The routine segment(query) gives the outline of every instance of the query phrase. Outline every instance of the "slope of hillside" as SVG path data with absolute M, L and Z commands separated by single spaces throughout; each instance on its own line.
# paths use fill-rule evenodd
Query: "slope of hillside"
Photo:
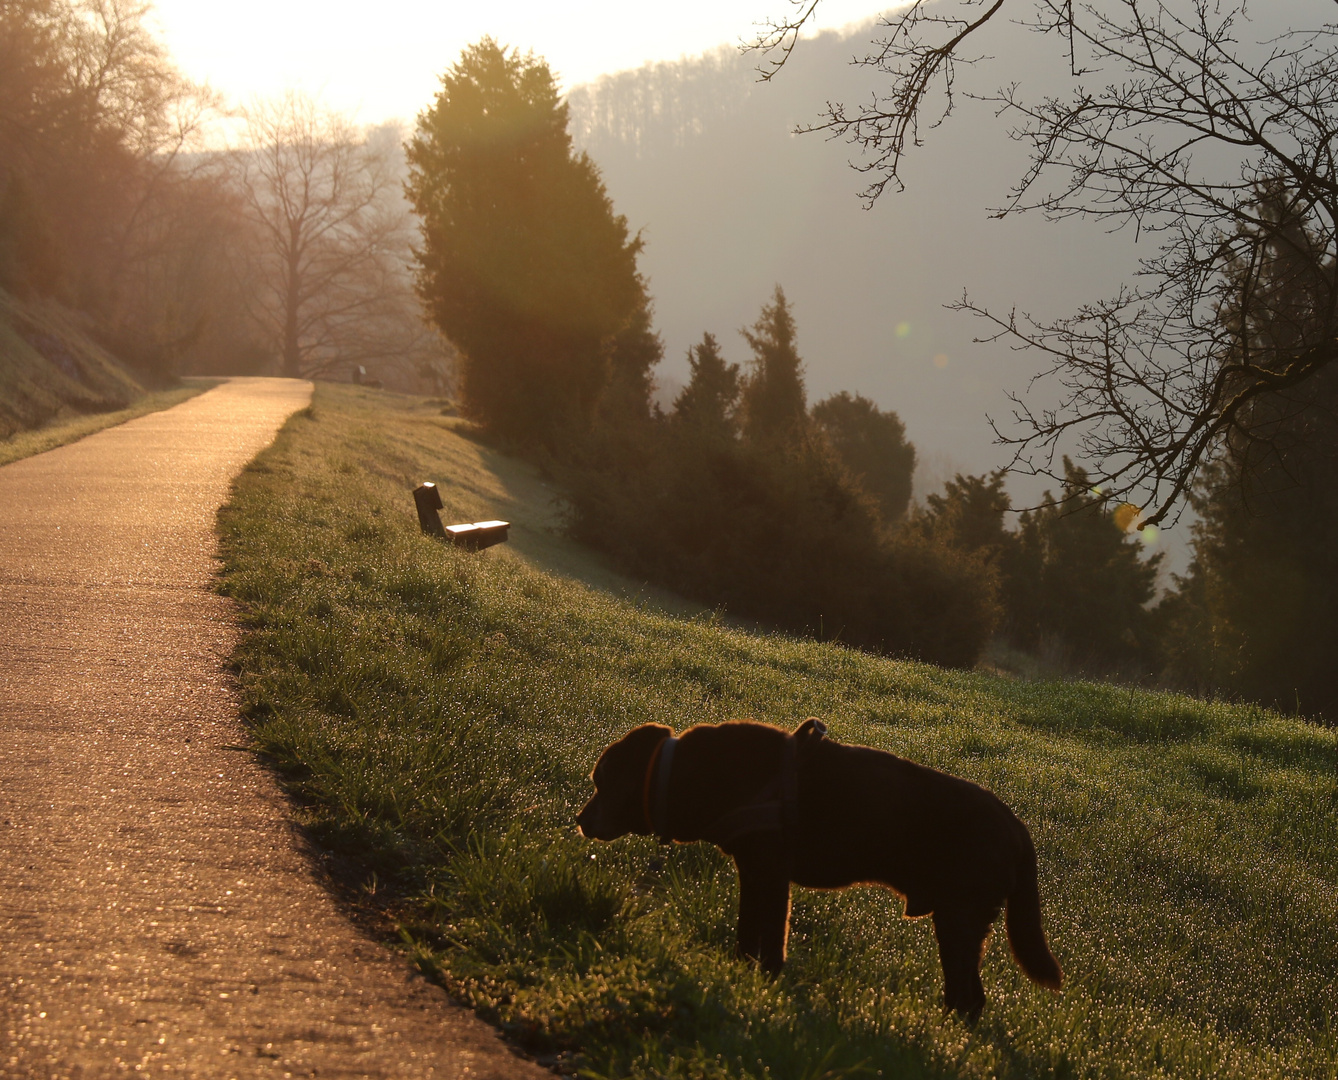
M 811 398 L 855 390 L 900 415 L 919 454 L 914 486 L 921 500 L 959 470 L 978 474 L 1008 464 L 1012 448 L 997 445 L 987 415 L 1007 434 L 1019 434 L 1008 392 L 1021 393 L 1034 414 L 1059 403 L 1055 381 L 1031 382 L 1050 365 L 1046 356 L 1013 350 L 1007 340 L 986 341 L 998 327 L 947 308 L 966 294 L 1002 317 L 1011 311 L 1053 321 L 1110 296 L 1131 282 L 1140 260 L 1158 255 L 1159 233 L 1075 218 L 1055 221 L 1034 213 L 996 217 L 1026 172 L 1028 142 L 1008 134 L 1018 120 L 997 113 L 997 89 L 1011 83 L 1030 102 L 1127 77 L 1111 66 L 1072 76 L 1060 38 L 1025 29 L 1030 4 L 973 37 L 969 52 L 982 60 L 955 70 L 956 109 L 940 124 L 920 127 L 922 142 L 903 161 L 904 192 L 890 188 L 867 210 L 858 195 L 872 177 L 850 168 L 871 162 L 857 146 L 816 133 L 795 135 L 794 128 L 821 123 L 827 102 L 843 102 L 852 113 L 890 91 L 890 79 L 851 60 L 868 55 L 878 31 L 870 22 L 802 40 L 785 67 L 770 83 L 758 82 L 759 57 L 727 45 L 701 56 L 615 73 L 571 90 L 573 136 L 599 165 L 616 206 L 648 242 L 642 259 L 667 347 L 661 377 L 666 402 L 687 377 L 686 349 L 707 330 L 717 335 L 730 361 L 746 361 L 749 351 L 734 331 L 752 322 L 777 281 L 793 303 Z M 1270 42 L 1317 19 L 1314 3 L 1274 0 L 1233 24 L 1242 42 Z M 1167 553 L 1164 575 L 1186 569 L 1189 515 L 1152 542 Z M 1034 505 L 1054 481 L 1014 474 L 1007 485 L 1016 506 Z M 1204 165 L 1235 175 L 1235 165 L 1217 156 Z M 778 1 L 759 8 L 777 17 L 788 6 Z M 962 14 L 956 3 L 943 4 L 945 19 Z
M 418 964 L 548 1062 L 588 1077 L 821 1077 L 1310 1078 L 1338 1076 L 1333 1004 L 1338 991 L 1338 747 L 1331 732 L 1257 709 L 1085 683 L 1024 683 L 872 657 L 828 644 L 741 633 L 709 615 L 677 616 L 626 598 L 612 578 L 593 588 L 579 579 L 599 563 L 551 532 L 552 495 L 532 473 L 465 440 L 428 404 L 320 383 L 313 403 L 243 475 L 222 520 L 226 591 L 243 603 L 247 629 L 235 659 L 257 745 L 284 776 L 310 834 L 342 873 L 349 899 L 400 936 Z M 809 714 L 826 718 L 836 739 L 882 747 L 989 785 L 1030 825 L 1038 847 L 1046 928 L 1068 978 L 1059 997 L 1029 985 L 996 940 L 984 964 L 989 1005 L 974 1031 L 940 1015 L 938 964 L 929 925 L 900 919 L 901 903 L 880 889 L 795 893 L 790 966 L 773 982 L 731 958 L 736 882 L 730 862 L 705 844 L 665 848 L 635 837 L 604 846 L 579 838 L 573 822 L 600 747 L 641 721 L 683 726 L 744 716 L 791 726 Z M 409 492 L 424 477 L 439 481 L 450 517 L 516 516 L 516 544 L 471 556 L 419 534 Z
M 82 331 L 77 316 L 50 301 L 23 302 L 0 289 L 0 440 L 72 416 L 123 409 L 146 392 L 144 387 L 113 358 Z
M 642 259 L 666 342 L 665 378 L 685 379 L 685 350 L 707 330 L 718 336 L 729 359 L 743 361 L 749 352 L 735 330 L 750 324 L 778 281 L 793 303 L 812 398 L 843 390 L 858 391 L 900 414 L 922 456 L 918 488 L 932 490 L 956 468 L 979 472 L 1005 463 L 984 416 L 1009 417 L 1004 390 L 1025 390 L 1036 363 L 1001 344 L 972 343 L 986 328 L 975 319 L 944 309 L 968 290 L 973 298 L 1006 311 L 1013 305 L 1052 318 L 1114 291 L 1156 246 L 1079 221 L 1057 223 L 1030 216 L 996 220 L 990 215 L 1025 169 L 1026 155 L 988 105 L 964 95 L 991 92 L 1002 77 L 1023 79 L 1022 92 L 1035 95 L 1060 86 L 1065 70 L 1050 41 L 1006 24 L 986 44 L 1009 61 L 960 70 L 958 109 L 906 161 L 906 191 L 890 190 L 869 210 L 857 196 L 869 179 L 850 168 L 859 151 L 820 134 L 794 135 L 795 127 L 818 122 L 826 101 L 867 102 L 886 80 L 849 62 L 868 48 L 869 25 L 804 41 L 779 76 L 765 85 L 757 82 L 757 58 L 727 47 L 701 57 L 629 70 L 574 89 L 570 96 L 573 135 L 599 165 L 615 204 L 648 242 Z

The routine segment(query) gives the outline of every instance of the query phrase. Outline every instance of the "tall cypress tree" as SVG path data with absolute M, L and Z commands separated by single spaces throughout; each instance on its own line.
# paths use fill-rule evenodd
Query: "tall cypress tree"
M 586 154 L 575 152 L 567 130 L 568 114 L 546 62 L 483 38 L 446 72 L 434 104 L 419 117 L 416 134 L 409 146 L 409 196 L 422 220 L 422 246 L 418 253 L 418 288 L 438 327 L 462 354 L 462 390 L 466 411 L 496 433 L 522 444 L 557 446 L 568 434 L 587 428 L 609 380 L 610 338 L 622 330 L 645 296 L 635 267 L 641 240 L 628 235 L 626 219 L 615 214 L 596 167 Z
M 740 331 L 753 350 L 754 359 L 741 391 L 744 434 L 752 441 L 759 444 L 793 441 L 805 429 L 807 410 L 802 361 L 797 351 L 795 322 L 782 287 L 777 284 L 771 303 L 764 306 L 759 319 L 752 327 Z
M 689 348 L 688 355 L 691 376 L 688 384 L 674 402 L 674 418 L 694 433 L 721 440 L 732 438 L 737 434 L 736 410 L 740 391 L 740 371 L 737 364 L 727 364 L 720 352 L 715 336 L 707 332 L 700 343 Z

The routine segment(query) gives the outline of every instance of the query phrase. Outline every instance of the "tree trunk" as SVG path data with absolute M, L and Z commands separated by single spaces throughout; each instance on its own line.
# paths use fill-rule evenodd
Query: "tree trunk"
M 284 306 L 284 330 L 282 360 L 282 372 L 285 377 L 296 378 L 301 377 L 301 356 L 298 327 L 299 305 L 299 269 L 295 250 L 289 257 L 287 284 Z

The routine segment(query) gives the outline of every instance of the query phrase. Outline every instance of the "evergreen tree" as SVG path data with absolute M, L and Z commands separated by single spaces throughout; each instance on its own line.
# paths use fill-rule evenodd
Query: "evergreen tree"
M 815 405 L 812 411 L 813 419 L 826 436 L 840 459 L 878 504 L 886 521 L 898 521 L 905 515 L 912 494 L 912 480 L 916 458 L 914 446 L 905 438 L 905 428 L 895 412 L 881 410 L 869 399 L 843 391 Z
M 716 338 L 708 332 L 699 344 L 689 348 L 687 357 L 691 371 L 689 383 L 675 400 L 673 417 L 684 427 L 709 438 L 730 439 L 738 433 L 736 411 L 741 388 L 738 364 L 727 364 L 721 355 Z
M 958 475 L 946 482 L 942 493 L 927 495 L 924 506 L 912 516 L 910 527 L 931 541 L 980 560 L 992 574 L 1001 611 L 1000 632 L 1007 639 L 1021 648 L 1033 649 L 1039 644 L 1041 633 L 1041 609 L 1040 596 L 1043 560 L 1038 518 L 1024 514 L 1020 529 L 1012 530 L 1005 525 L 1005 514 L 1011 504 L 1004 485 L 1008 470 L 1001 469 L 985 475 Z
M 925 506 L 916 516 L 914 525 L 929 538 L 966 552 L 977 553 L 993 561 L 998 561 L 1005 549 L 1017 542 L 1016 536 L 1005 528 L 1004 514 L 1010 504 L 1004 486 L 1006 471 L 1001 469 L 987 475 L 971 476 L 959 474 L 946 483 L 942 494 L 930 494 L 926 497 Z
M 1106 498 L 1093 487 L 1086 472 L 1065 458 L 1066 497 L 1058 502 L 1047 494 L 1045 506 L 1021 516 L 1019 563 L 1039 573 L 1034 589 L 1024 580 L 1016 582 L 1010 596 L 1020 587 L 1035 594 L 1036 632 L 1057 640 L 1076 663 L 1100 667 L 1147 661 L 1155 647 L 1153 621 L 1148 606 L 1153 599 L 1161 553 L 1144 560 L 1138 540 L 1123 528 L 1120 519 L 1126 516 L 1111 512 Z
M 663 358 L 663 341 L 653 327 L 653 306 L 643 280 L 639 278 L 639 298 L 625 325 L 608 341 L 609 379 L 601 405 L 601 420 L 606 425 L 636 428 L 645 426 L 651 418 L 652 371 Z
M 679 396 L 669 422 L 648 425 L 645 439 L 621 439 L 603 428 L 581 445 L 589 448 L 584 466 L 562 463 L 573 505 L 572 529 L 577 537 L 606 551 L 633 572 L 741 615 L 855 646 L 959 666 L 972 666 L 993 630 L 998 613 L 988 572 L 981 562 L 911 534 L 891 534 L 873 500 L 807 419 L 792 321 L 780 290 L 751 333 L 756 359 L 749 387 L 790 385 L 789 409 L 770 412 L 755 407 L 751 420 L 767 417 L 777 422 L 739 438 L 737 413 L 743 392 L 738 366 L 726 363 L 710 333 L 688 351 L 693 377 Z
M 771 304 L 764 305 L 759 320 L 751 327 L 740 331 L 753 350 L 754 360 L 742 388 L 743 433 L 753 442 L 760 444 L 795 441 L 805 429 L 807 407 L 801 360 L 797 352 L 795 322 L 782 288 L 776 285 Z
M 1338 372 L 1327 368 L 1300 385 L 1251 401 L 1239 431 L 1224 442 L 1213 466 L 1197 489 L 1194 505 L 1200 518 L 1193 527 L 1194 560 L 1164 608 L 1170 634 L 1172 671 L 1183 680 L 1251 697 L 1280 708 L 1338 716 L 1338 491 Z M 1274 187 L 1264 193 L 1262 207 L 1273 223 L 1262 235 L 1254 257 L 1236 267 L 1236 298 L 1223 308 L 1223 324 L 1233 340 L 1223 371 L 1246 364 L 1281 374 L 1292 355 L 1334 335 L 1338 294 L 1333 263 L 1319 257 L 1307 232 L 1292 215 L 1285 189 Z
M 417 285 L 438 327 L 462 352 L 462 396 L 467 411 L 490 429 L 519 443 L 556 446 L 572 433 L 587 430 L 609 379 L 609 338 L 623 329 L 646 297 L 635 267 L 640 238 L 629 237 L 625 219 L 615 214 L 595 164 L 583 153 L 575 153 L 568 130 L 568 112 L 546 63 L 486 39 L 468 48 L 442 79 L 442 90 L 421 117 L 408 150 L 410 168 L 409 195 L 423 222 Z

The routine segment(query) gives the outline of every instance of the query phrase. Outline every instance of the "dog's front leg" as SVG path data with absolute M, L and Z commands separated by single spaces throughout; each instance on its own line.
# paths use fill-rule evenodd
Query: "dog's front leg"
M 738 928 L 738 955 L 758 961 L 769 974 L 778 974 L 785 961 L 790 903 L 790 882 L 788 870 L 779 852 L 763 848 L 735 855 L 740 885 L 740 904 Z

